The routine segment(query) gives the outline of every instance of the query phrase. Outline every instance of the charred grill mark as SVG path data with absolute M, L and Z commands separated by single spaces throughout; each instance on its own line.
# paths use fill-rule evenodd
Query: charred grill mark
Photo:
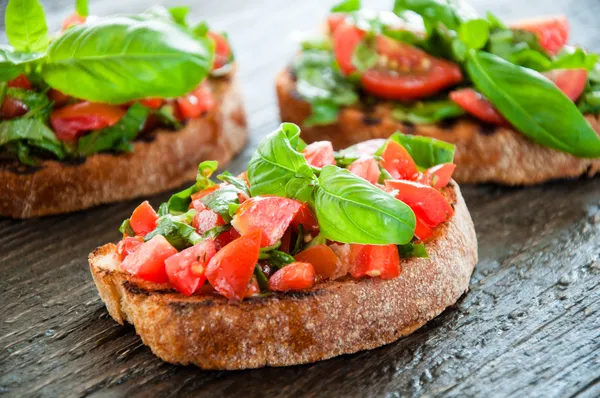
M 62 160 L 61 163 L 62 163 L 66 166 L 79 166 L 85 163 L 87 159 L 87 158 L 82 156 L 78 156 L 76 157 L 70 158 Z
M 486 123 L 479 123 L 479 132 L 485 135 L 492 135 L 497 132 L 498 127 L 492 124 Z
M 4 161 L 0 161 L 0 170 L 3 169 L 18 175 L 28 175 L 33 174 L 42 169 L 43 169 L 43 166 L 30 166 L 21 164 L 19 161 L 6 160 Z
M 416 131 L 416 127 L 414 123 L 406 121 L 405 121 L 403 122 L 402 123 L 402 132 L 408 134 L 414 134 Z
M 450 118 L 446 119 L 442 119 L 438 124 L 438 126 L 442 129 L 446 130 L 450 130 L 454 128 L 458 121 L 458 118 Z
M 174 289 L 165 289 L 149 290 L 142 288 L 134 283 L 128 281 L 124 281 L 123 286 L 128 292 L 132 294 L 139 295 L 149 296 L 152 294 L 168 294 L 175 293 Z
M 374 126 L 379 125 L 382 121 L 383 120 L 379 117 L 373 116 L 366 114 L 364 114 L 362 118 L 362 122 L 366 125 L 370 126 Z

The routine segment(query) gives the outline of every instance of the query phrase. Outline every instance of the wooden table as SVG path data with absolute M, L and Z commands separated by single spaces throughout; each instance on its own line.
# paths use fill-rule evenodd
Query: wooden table
M 230 372 L 206 372 L 193 367 L 177 367 L 159 361 L 140 341 L 132 327 L 121 327 L 109 318 L 93 284 L 87 265 L 87 254 L 98 245 L 119 239 L 118 226 L 139 201 L 109 205 L 74 214 L 26 221 L 0 220 L 0 395 L 15 396 L 166 396 L 297 396 L 497 396 L 592 397 L 600 394 L 600 179 L 559 182 L 526 189 L 491 186 L 463 187 L 479 235 L 480 261 L 471 280 L 471 291 L 449 310 L 411 336 L 386 347 L 304 366 Z M 241 170 L 259 139 L 279 124 L 273 85 L 274 74 L 287 63 L 296 48 L 289 37 L 292 31 L 312 29 L 330 5 L 317 1 L 280 1 L 206 0 L 194 5 L 193 18 L 207 18 L 215 28 L 229 31 L 239 61 L 252 136 L 248 149 L 229 167 L 234 173 Z M 506 19 L 545 13 L 567 13 L 571 19 L 574 40 L 598 51 L 600 3 L 596 0 L 578 1 L 479 1 L 474 4 L 482 12 L 492 3 L 495 13 Z M 146 1 L 92 1 L 91 10 L 98 15 L 143 11 Z M 73 1 L 49 0 L 45 2 L 51 27 L 55 28 L 71 10 Z M 150 199 L 155 206 L 170 196 L 166 194 Z M 392 2 L 374 2 L 384 8 Z

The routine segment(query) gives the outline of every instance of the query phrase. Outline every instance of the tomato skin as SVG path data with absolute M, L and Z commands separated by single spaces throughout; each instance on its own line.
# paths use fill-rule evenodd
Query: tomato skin
M 397 246 L 392 244 L 386 245 L 368 245 L 350 244 L 349 267 L 349 271 L 352 276 L 357 279 L 365 276 L 376 277 L 380 277 L 383 279 L 389 279 L 396 278 L 400 273 L 400 261 Z
M 286 230 L 302 206 L 298 201 L 286 198 L 274 196 L 264 196 L 262 197 L 254 197 L 247 200 L 239 207 L 232 221 L 232 224 L 242 236 L 250 234 L 258 231 L 262 233 L 261 247 L 271 246 L 277 242 L 284 234 Z
M 318 141 L 310 144 L 302 151 L 304 155 L 308 164 L 316 167 L 321 168 L 326 165 L 332 164 L 336 164 L 334 156 L 334 151 L 332 145 L 330 141 Z
M 256 296 L 260 295 L 260 288 L 257 280 L 255 276 L 256 275 L 252 275 L 251 280 L 246 293 L 245 298 L 253 297 Z
M 122 268 L 129 273 L 148 281 L 159 283 L 165 283 L 169 281 L 165 267 L 165 260 L 171 256 L 177 254 L 177 250 L 161 235 L 157 235 L 141 245 L 137 250 L 126 257 L 121 264 Z
M 116 248 L 118 257 L 121 262 L 129 255 L 135 252 L 143 243 L 143 237 L 139 236 L 134 237 L 125 237 L 120 241 L 118 243 Z
M 418 217 L 416 217 L 416 221 L 415 236 L 420 240 L 424 242 L 430 239 L 433 235 L 433 230 L 429 227 Z
M 525 30 L 536 34 L 538 38 L 540 46 L 546 50 L 551 55 L 557 54 L 567 43 L 569 35 L 569 24 L 566 16 L 559 16 L 555 17 L 548 17 L 523 21 L 516 25 L 515 28 Z
M 349 262 L 350 256 L 350 245 L 348 244 L 333 243 L 328 246 L 340 260 L 341 266 L 331 277 L 332 281 L 333 280 L 340 278 L 344 276 L 348 273 Z
M 411 181 L 395 180 L 387 180 L 384 185 L 388 191 L 397 190 L 395 197 L 408 205 L 414 212 L 417 218 L 420 218 L 428 227 L 432 228 L 448 220 L 454 214 L 454 210 L 443 195 L 437 190 L 430 186 Z
M 0 118 L 5 119 L 11 119 L 22 116 L 28 112 L 27 106 L 22 102 L 9 96 L 5 96 L 2 102 L 0 109 Z
M 80 25 L 85 23 L 87 18 L 83 16 L 82 16 L 75 12 L 64 19 L 61 25 L 61 30 L 62 32 L 66 31 L 69 27 L 77 25 Z
M 453 173 L 456 168 L 456 165 L 452 163 L 444 163 L 432 167 L 428 169 L 419 176 L 417 182 L 427 185 L 429 185 L 436 189 L 439 189 L 447 186 L 451 179 Z
M 416 164 L 409 153 L 402 145 L 397 142 L 389 139 L 382 155 L 382 167 L 389 172 L 394 179 L 415 179 L 418 175 L 418 169 Z
M 210 259 L 216 254 L 216 248 L 213 240 L 209 238 L 170 257 L 165 260 L 165 268 L 169 281 L 178 291 L 187 296 L 191 295 L 203 284 L 206 279 L 205 271 Z
M 268 285 L 270 290 L 283 292 L 288 291 L 295 291 L 309 289 L 314 285 L 315 279 L 315 270 L 312 264 L 304 262 L 295 262 L 285 266 L 273 274 L 269 280 Z
M 298 231 L 300 225 L 302 225 L 304 233 L 315 233 L 319 231 L 319 226 L 315 216 L 313 214 L 309 207 L 306 203 L 303 203 L 301 207 L 292 221 L 291 224 L 295 231 Z
M 337 62 L 342 72 L 346 75 L 353 73 L 356 69 L 352 61 L 354 50 L 356 47 L 365 36 L 365 32 L 359 29 L 355 25 L 344 23 L 339 25 L 333 33 L 333 51 Z
M 184 96 L 177 98 L 176 102 L 182 119 L 198 118 L 205 113 L 210 111 L 214 108 L 215 104 L 211 89 L 206 80 L 205 80 L 192 92 Z
M 554 69 L 542 74 L 554 82 L 557 87 L 569 98 L 573 101 L 576 101 L 583 92 L 587 83 L 587 70 L 582 68 L 578 69 Z
M 231 51 L 230 46 L 227 40 L 223 35 L 213 32 L 209 31 L 208 34 L 209 38 L 211 38 L 215 44 L 215 54 L 212 69 L 214 70 L 218 69 L 222 67 L 228 63 L 231 57 Z
M 156 223 L 158 219 L 158 215 L 151 206 L 148 201 L 144 201 L 134 210 L 130 219 L 130 224 L 136 235 L 144 236 L 156 228 Z
M 27 90 L 31 90 L 33 88 L 30 82 L 26 76 L 25 74 L 20 74 L 20 75 L 13 79 L 7 82 L 7 87 L 14 88 L 18 88 Z
M 241 237 L 228 244 L 216 253 L 210 261 L 206 270 L 206 276 L 213 287 L 222 295 L 227 298 L 235 300 L 240 300 L 245 296 L 258 259 L 262 235 L 260 231 L 257 231 Z
M 303 262 L 312 264 L 317 275 L 324 279 L 330 279 L 339 272 L 342 267 L 341 261 L 331 248 L 326 245 L 317 245 L 304 250 L 295 256 L 295 260 L 298 262 Z
M 508 123 L 491 102 L 480 93 L 471 88 L 465 88 L 450 92 L 449 98 L 470 114 L 479 119 L 485 122 L 497 125 L 508 125 Z
M 221 233 L 217 236 L 215 240 L 215 244 L 217 248 L 217 250 L 219 250 L 225 246 L 241 236 L 238 231 L 234 228 L 230 228 L 230 229 Z
M 164 102 L 164 100 L 160 98 L 147 98 L 143 99 L 138 101 L 138 102 L 143 105 L 151 109 L 158 109 L 161 107 Z
M 354 174 L 368 181 L 373 184 L 377 183 L 380 177 L 381 173 L 379 169 L 377 161 L 372 157 L 367 157 L 363 158 L 360 158 L 355 161 L 349 165 L 347 169 Z
M 82 133 L 86 131 L 99 129 L 114 125 L 123 117 L 126 111 L 118 106 L 85 101 L 74 104 L 65 106 L 52 112 L 50 119 L 54 131 L 59 139 L 67 141 L 75 139 Z
M 197 231 L 201 235 L 218 226 L 226 225 L 224 219 L 217 213 L 212 210 L 207 208 L 200 200 L 194 200 L 192 203 L 192 207 L 198 211 L 198 212 L 194 217 L 192 221 L 192 225 Z
M 213 185 L 213 186 L 206 188 L 191 195 L 192 203 L 197 200 L 199 200 L 213 192 L 221 188 L 221 185 Z
M 338 27 L 345 23 L 346 18 L 346 14 L 340 13 L 335 13 L 337 14 L 332 14 L 328 16 L 326 20 L 329 33 L 332 34 L 336 31 Z

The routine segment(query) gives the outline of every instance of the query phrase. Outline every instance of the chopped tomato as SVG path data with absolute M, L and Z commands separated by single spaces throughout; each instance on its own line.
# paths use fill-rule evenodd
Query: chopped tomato
M 377 183 L 380 177 L 381 173 L 379 169 L 377 161 L 372 157 L 366 157 L 358 159 L 348 166 L 348 170 L 354 174 L 368 181 L 373 184 Z
M 449 98 L 470 114 L 485 122 L 497 125 L 507 125 L 508 123 L 491 102 L 480 93 L 471 88 L 465 88 L 450 92 Z
M 269 280 L 268 284 L 271 291 L 295 291 L 309 289 L 314 285 L 315 279 L 315 270 L 312 264 L 304 262 L 294 262 L 284 267 L 273 274 Z
M 426 241 L 433 236 L 433 230 L 429 227 L 418 217 L 416 217 L 416 220 L 415 235 L 418 239 L 422 241 Z
M 64 32 L 65 31 L 70 27 L 72 26 L 84 24 L 86 21 L 86 17 L 82 16 L 75 12 L 64 19 L 61 26 L 61 30 Z
M 231 224 L 238 230 L 242 236 L 250 234 L 260 230 L 262 237 L 261 247 L 270 246 L 274 244 L 281 238 L 292 221 L 303 205 L 298 201 L 286 198 L 274 196 L 252 197 L 239 206 Z
M 221 188 L 221 184 L 217 184 L 204 189 L 195 193 L 194 193 L 190 196 L 192 200 L 192 203 L 197 200 L 199 200 L 213 192 Z
M 327 17 L 327 23 L 328 29 L 330 34 L 333 34 L 337 29 L 340 26 L 345 22 L 347 16 L 345 14 L 339 13 L 335 13 L 337 14 L 332 14 Z
M 339 258 L 341 263 L 341 267 L 331 276 L 331 279 L 334 280 L 344 276 L 348 273 L 348 268 L 350 256 L 350 245 L 348 244 L 333 243 L 329 245 L 329 246 L 337 257 Z
M 182 119 L 196 118 L 213 109 L 215 104 L 211 89 L 206 80 L 205 80 L 192 92 L 184 96 L 180 97 L 176 100 Z
M 9 96 L 5 96 L 2 102 L 0 109 L 0 118 L 7 119 L 11 119 L 22 116 L 28 112 L 27 106 L 22 102 L 14 98 Z
M 407 150 L 402 145 L 395 141 L 390 139 L 387 144 L 382 155 L 382 165 L 385 170 L 387 170 L 394 179 L 415 179 L 418 175 L 418 169 L 416 164 Z
M 65 94 L 55 89 L 50 89 L 48 93 L 48 95 L 49 99 L 53 101 L 55 107 L 61 107 L 67 104 L 72 98 L 72 97 Z
M 231 51 L 230 46 L 227 40 L 223 35 L 213 32 L 208 32 L 208 36 L 214 41 L 215 45 L 215 54 L 212 69 L 214 70 L 218 69 L 222 67 L 228 63 L 231 57 Z
M 378 36 L 376 42 L 377 51 L 380 56 L 379 63 L 374 67 L 364 72 L 361 78 L 361 84 L 366 91 L 379 97 L 387 99 L 408 101 L 430 96 L 439 92 L 462 81 L 462 73 L 460 67 L 452 62 L 431 56 L 422 50 L 408 44 L 383 36 Z
M 334 156 L 334 151 L 332 145 L 330 141 L 318 141 L 310 144 L 302 151 L 306 159 L 308 164 L 320 168 L 326 165 L 332 164 L 336 164 Z
M 303 227 L 303 232 L 313 233 L 319 231 L 319 226 L 317 221 L 315 217 L 309 207 L 305 202 L 291 222 L 291 225 L 297 232 L 300 225 Z
M 580 69 L 555 69 L 542 73 L 549 79 L 569 98 L 573 101 L 577 100 L 583 92 L 587 83 L 587 70 L 582 68 Z
M 246 298 L 260 295 L 260 288 L 257 280 L 254 274 L 252 277 L 245 296 Z
M 350 23 L 344 23 L 339 25 L 333 33 L 333 51 L 337 62 L 341 70 L 344 74 L 348 75 L 356 71 L 356 68 L 352 62 L 355 48 L 363 39 L 366 33 Z
M 136 251 L 144 242 L 143 237 L 139 236 L 133 237 L 125 237 L 120 241 L 118 243 L 116 248 L 118 257 L 121 262 L 129 255 Z
M 377 150 L 385 144 L 386 140 L 384 139 L 372 139 L 370 140 L 364 141 L 354 145 L 351 148 L 351 153 L 360 156 L 373 156 Z
M 567 43 L 569 35 L 569 24 L 566 16 L 558 16 L 556 17 L 548 17 L 523 21 L 516 25 L 515 28 L 525 30 L 536 34 L 540 45 L 551 55 L 557 54 L 564 46 Z
M 192 222 L 192 226 L 196 229 L 199 234 L 203 234 L 218 226 L 225 225 L 225 222 L 221 215 L 210 209 L 206 208 L 200 200 L 196 200 L 192 202 L 193 207 L 198 211 L 194 217 Z
M 209 263 L 206 272 L 206 276 L 213 287 L 222 295 L 230 299 L 240 300 L 245 296 L 258 259 L 262 235 L 260 231 L 255 232 L 241 237 L 231 242 L 216 253 Z
M 215 244 L 217 248 L 217 250 L 219 250 L 224 247 L 231 242 L 241 236 L 238 231 L 234 228 L 230 228 L 230 229 L 219 234 L 215 240 Z
M 430 186 L 411 181 L 395 180 L 388 180 L 384 182 L 387 190 L 397 190 L 395 197 L 408 205 L 414 212 L 417 218 L 419 218 L 428 226 L 432 228 L 448 220 L 454 213 L 453 209 L 441 192 Z
M 75 139 L 83 132 L 92 130 L 101 129 L 115 124 L 123 117 L 126 111 L 119 106 L 84 101 L 74 104 L 65 106 L 54 111 L 50 116 L 50 120 L 57 137 L 62 140 L 71 140 Z
M 146 98 L 144 99 L 138 101 L 138 102 L 143 105 L 149 108 L 154 109 L 159 109 L 162 105 L 164 101 L 163 99 L 159 98 Z
M 400 275 L 400 262 L 398 250 L 395 244 L 383 245 L 368 245 L 350 244 L 349 267 L 349 272 L 355 278 L 360 278 L 365 276 L 376 277 L 380 277 L 383 279 L 391 279 Z
M 25 74 L 20 74 L 20 75 L 13 79 L 9 81 L 8 80 L 7 86 L 11 88 L 18 88 L 27 90 L 31 90 L 32 86 Z
M 151 206 L 148 201 L 144 201 L 134 210 L 130 219 L 130 224 L 136 235 L 144 236 L 156 228 L 156 223 L 158 219 L 158 215 Z
M 166 271 L 169 281 L 178 291 L 187 296 L 191 295 L 203 284 L 206 279 L 205 271 L 210 259 L 216 254 L 216 248 L 212 239 L 207 239 L 170 257 L 165 260 Z
M 432 167 L 428 169 L 421 174 L 417 180 L 417 182 L 432 186 L 434 188 L 439 189 L 446 186 L 450 181 L 453 173 L 456 167 L 456 165 L 452 163 L 444 163 Z
M 161 283 L 165 283 L 169 281 L 165 268 L 165 260 L 173 255 L 177 254 L 177 250 L 168 242 L 164 236 L 160 235 L 156 235 L 150 240 L 142 244 L 137 250 L 126 257 L 120 265 L 123 269 L 133 275 L 152 282 Z
M 316 245 L 305 250 L 299 253 L 295 256 L 295 260 L 299 262 L 304 262 L 312 264 L 315 270 L 316 274 L 322 278 L 326 279 L 330 278 L 338 273 L 342 267 L 341 261 L 331 248 L 325 245 Z

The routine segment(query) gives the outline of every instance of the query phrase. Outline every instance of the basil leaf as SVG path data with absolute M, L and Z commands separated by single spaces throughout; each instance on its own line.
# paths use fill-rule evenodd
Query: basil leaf
M 313 38 L 301 41 L 301 47 L 302 51 L 313 50 L 317 50 L 332 51 L 332 44 L 330 40 L 325 37 L 320 38 Z
M 189 219 L 189 223 L 197 211 L 191 209 L 186 215 L 185 219 L 178 219 L 172 215 L 168 215 L 161 217 L 157 220 L 157 225 L 155 229 L 147 234 L 144 238 L 144 241 L 148 241 L 157 235 L 161 235 L 165 237 L 169 243 L 177 249 L 181 250 L 194 245 L 202 240 L 202 238 L 191 225 L 184 222 L 184 221 Z
M 175 115 L 175 108 L 173 104 L 166 104 L 153 113 L 160 119 L 161 123 L 173 129 L 178 130 L 183 127 L 181 123 L 177 119 Z
M 266 290 L 268 290 L 268 279 L 262 270 L 259 264 L 256 264 L 254 274 L 255 275 L 261 291 Z
M 591 71 L 594 69 L 598 61 L 599 55 L 592 53 L 586 53 L 586 51 L 581 48 L 568 48 L 568 47 L 555 57 L 549 69 L 584 69 Z
M 600 113 L 600 87 L 594 91 L 590 91 L 584 94 L 581 98 L 578 103 L 578 107 L 581 112 L 585 114 L 586 113 L 591 113 L 596 114 Z
M 65 151 L 61 141 L 57 139 L 53 131 L 45 125 L 43 121 L 37 118 L 19 118 L 0 122 L 0 147 L 12 142 L 19 141 L 23 141 L 29 145 L 52 153 L 61 160 L 65 157 Z
M 230 222 L 232 218 L 229 212 L 229 206 L 232 204 L 239 204 L 238 192 L 240 193 L 239 189 L 232 185 L 228 185 L 214 191 L 199 200 L 207 207 L 220 215 L 224 219 L 226 223 Z
M 492 54 L 472 51 L 469 55 L 466 66 L 468 73 L 476 88 L 488 98 L 505 118 L 521 132 L 536 143 L 581 157 L 600 157 L 600 138 L 586 120 L 573 102 L 550 81 L 535 71 L 512 64 Z
M 546 52 L 540 45 L 537 37 L 534 33 L 517 29 L 494 29 L 490 34 L 488 44 L 486 47 L 487 51 L 504 59 L 515 64 L 523 66 L 540 71 L 550 69 L 552 61 Z
M 218 161 L 211 160 L 213 161 L 204 161 L 199 164 L 196 178 L 196 182 L 202 185 L 202 190 L 206 187 L 214 185 L 214 182 L 210 178 L 215 171 L 217 170 L 218 166 Z
M 332 124 L 336 122 L 341 108 L 340 106 L 332 103 L 326 102 L 321 103 L 317 102 L 313 103 L 311 108 L 312 112 L 308 118 L 304 120 L 304 124 L 308 127 L 322 125 L 327 125 Z
M 263 139 L 259 144 L 257 150 L 248 164 L 247 176 L 250 183 L 250 191 L 253 196 L 269 194 L 292 198 L 306 202 L 312 197 L 313 187 L 316 181 L 314 174 L 303 155 L 294 149 L 291 142 L 298 142 L 300 130 L 297 125 L 290 123 L 282 123 L 280 128 Z
M 375 244 L 406 244 L 413 238 L 415 226 L 415 215 L 407 205 L 361 178 L 356 176 L 348 171 L 332 165 L 327 165 L 322 168 L 319 178 L 319 187 L 316 193 L 315 210 L 321 234 L 328 239 L 344 243 Z
M 444 163 L 452 163 L 454 158 L 455 146 L 452 144 L 432 138 L 423 136 L 406 135 L 396 131 L 387 141 L 392 140 L 402 145 L 408 152 L 419 167 L 425 169 Z M 383 153 L 387 142 L 375 154 L 379 156 Z
M 174 194 L 170 197 L 167 203 L 169 213 L 174 214 L 179 214 L 187 211 L 191 202 L 191 195 L 201 190 L 216 184 L 209 178 L 218 166 L 218 162 L 214 161 L 204 161 L 199 164 L 196 183 L 190 187 Z
M 378 54 L 373 47 L 373 43 L 369 39 L 365 40 L 361 40 L 355 48 L 352 57 L 352 64 L 356 67 L 359 72 L 364 72 L 369 69 L 376 65 L 379 58 Z
M 129 236 L 134 236 L 136 235 L 135 232 L 131 226 L 129 217 L 128 219 L 124 220 L 119 228 L 119 231 L 123 234 Z
M 162 202 L 157 211 L 157 213 L 159 217 L 169 214 L 168 209 L 168 203 L 166 202 Z
M 400 121 L 405 121 L 417 124 L 433 124 L 445 119 L 454 118 L 465 114 L 465 110 L 452 101 L 448 100 L 444 100 L 434 101 L 430 101 L 418 102 L 411 106 L 408 106 L 397 104 L 392 112 L 392 117 Z
M 441 23 L 451 30 L 457 30 L 461 23 L 476 16 L 476 14 L 471 8 L 466 6 L 463 2 L 458 3 L 457 1 L 449 0 L 395 0 L 393 11 L 400 16 L 406 11 L 411 11 L 419 14 L 422 18 L 427 32 L 430 33 L 437 24 Z
M 25 71 L 26 66 L 42 59 L 45 55 L 42 53 L 29 53 L 17 52 L 13 49 L 7 46 L 0 45 L 0 81 L 8 81 L 13 79 Z
M 382 34 L 395 40 L 413 45 L 417 45 L 419 46 L 423 44 L 423 39 L 413 32 L 408 30 L 404 30 L 392 29 L 386 27 L 382 27 Z
M 295 262 L 294 257 L 284 252 L 276 250 L 271 251 L 267 260 L 268 264 L 276 267 L 276 268 L 280 269 L 289 264 Z
M 409 244 L 400 245 L 396 246 L 398 247 L 399 256 L 402 258 L 429 258 L 429 257 L 424 244 L 422 243 L 407 243 Z
M 335 12 L 347 13 L 356 11 L 360 10 L 361 6 L 361 1 L 359 0 L 345 0 L 333 6 L 330 10 L 330 12 L 334 13 Z
M 87 17 L 89 14 L 88 0 L 76 0 L 76 10 L 77 14 L 83 17 Z
M 5 13 L 6 34 L 10 45 L 19 51 L 26 52 L 41 52 L 45 50 L 49 43 L 48 28 L 46 22 L 44 10 L 41 4 L 38 0 L 9 0 Z
M 168 11 L 175 22 L 179 25 L 184 26 L 182 27 L 187 27 L 187 24 L 186 19 L 188 14 L 190 10 L 190 7 L 184 6 L 178 6 L 176 7 L 172 7 L 168 8 Z
M 21 117 L 26 118 L 38 118 L 44 121 L 48 119 L 53 107 L 53 102 L 51 102 L 46 94 L 39 92 L 17 88 L 8 88 L 6 94 L 7 95 L 24 103 L 28 110 L 26 114 Z
M 133 151 L 131 142 L 135 139 L 144 126 L 149 113 L 149 109 L 138 103 L 134 103 L 128 110 L 121 120 L 112 126 L 101 129 L 93 132 L 80 138 L 78 142 L 77 152 L 83 156 L 89 156 L 96 153 L 111 150 L 129 152 Z
M 161 20 L 129 17 L 104 18 L 95 23 L 77 26 L 70 29 L 50 44 L 46 62 L 42 70 L 43 79 L 52 87 L 68 95 L 88 100 L 109 103 L 121 103 L 148 97 L 177 97 L 188 93 L 198 85 L 211 69 L 213 54 L 213 45 L 209 38 L 195 38 L 181 28 Z M 78 84 L 71 84 L 75 79 Z
M 490 25 L 488 21 L 484 19 L 473 19 L 461 24 L 458 29 L 458 38 L 469 47 L 477 50 L 483 48 L 488 42 Z
M 220 180 L 226 182 L 232 185 L 242 192 L 247 196 L 250 197 L 250 193 L 249 188 L 245 181 L 241 178 L 237 178 L 227 171 L 226 171 L 216 177 Z

